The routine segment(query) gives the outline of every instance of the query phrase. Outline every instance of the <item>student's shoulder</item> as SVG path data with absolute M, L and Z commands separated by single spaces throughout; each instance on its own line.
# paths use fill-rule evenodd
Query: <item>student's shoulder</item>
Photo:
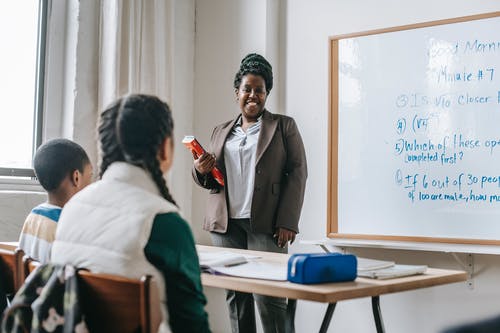
M 150 241 L 163 244 L 167 246 L 177 246 L 181 247 L 187 244 L 194 244 L 194 238 L 189 225 L 177 212 L 171 212 L 167 213 L 162 213 L 155 216 L 150 236 Z
M 50 219 L 56 221 L 58 221 L 61 214 L 62 208 L 57 206 L 46 203 L 42 203 L 32 208 L 31 213 L 30 215 L 35 216 L 42 216 Z
M 162 233 L 167 232 L 192 233 L 189 224 L 182 218 L 178 212 L 169 212 L 167 213 L 163 213 L 156 215 L 153 224 L 153 228 L 157 231 Z

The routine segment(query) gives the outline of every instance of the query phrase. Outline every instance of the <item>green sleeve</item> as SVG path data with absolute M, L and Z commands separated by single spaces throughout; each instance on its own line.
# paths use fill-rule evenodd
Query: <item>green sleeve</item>
M 157 215 L 154 221 L 151 234 L 145 249 L 145 254 L 149 262 L 162 272 L 165 281 L 167 296 L 167 307 L 169 315 L 169 322 L 172 332 L 210 332 L 207 314 L 204 309 L 206 302 L 201 283 L 199 263 L 194 240 L 190 227 L 176 212 Z

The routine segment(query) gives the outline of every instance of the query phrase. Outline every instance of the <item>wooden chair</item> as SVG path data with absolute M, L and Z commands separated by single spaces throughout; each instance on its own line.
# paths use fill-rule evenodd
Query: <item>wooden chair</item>
M 23 262 L 23 276 L 25 281 L 27 277 L 28 277 L 30 273 L 34 271 L 37 267 L 41 265 L 41 264 L 39 261 L 35 260 L 27 255 L 25 255 L 22 260 Z
M 87 271 L 78 271 L 79 277 L 80 298 L 82 306 L 82 312 L 85 316 L 90 332 L 126 332 L 156 333 L 161 322 L 160 304 L 158 290 L 151 276 L 143 276 L 140 280 L 130 279 L 112 275 L 91 273 Z
M 83 313 L 90 332 L 156 333 L 162 319 L 158 290 L 154 281 L 151 276 L 144 276 L 140 279 L 131 279 L 108 274 L 98 274 L 83 270 L 78 271 L 80 291 L 79 295 Z M 41 263 L 25 257 L 24 264 L 26 276 L 37 268 Z
M 10 299 L 14 295 L 24 282 L 24 277 L 23 260 L 24 252 L 20 249 L 16 249 L 0 247 L 0 281 L 3 290 L 7 295 Z

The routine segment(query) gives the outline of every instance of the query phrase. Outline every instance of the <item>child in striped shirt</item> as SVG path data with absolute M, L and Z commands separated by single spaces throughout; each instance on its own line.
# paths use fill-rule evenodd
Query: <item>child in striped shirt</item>
M 34 171 L 42 187 L 47 191 L 48 201 L 33 208 L 24 223 L 19 240 L 19 247 L 30 257 L 42 263 L 48 262 L 50 255 L 50 251 L 55 235 L 57 224 L 62 208 L 71 197 L 90 183 L 92 178 L 92 166 L 84 149 L 76 143 L 67 139 L 53 139 L 40 146 L 34 157 Z

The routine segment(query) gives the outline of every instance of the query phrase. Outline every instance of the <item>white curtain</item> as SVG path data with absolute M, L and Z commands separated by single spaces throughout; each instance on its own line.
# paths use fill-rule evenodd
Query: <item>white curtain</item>
M 167 102 L 172 110 L 175 122 L 175 132 L 179 137 L 175 137 L 176 153 L 173 167 L 168 180 L 170 189 L 189 220 L 192 188 L 190 174 L 193 158 L 182 146 L 180 140 L 182 135 L 192 133 L 193 120 L 194 51 L 195 0 L 104 0 L 92 1 L 70 0 L 52 0 L 51 19 L 49 42 L 51 48 L 49 52 L 46 109 L 49 113 L 45 119 L 46 127 L 53 130 L 46 133 L 45 138 L 62 136 L 70 138 L 81 144 L 86 150 L 96 168 L 99 161 L 96 128 L 100 113 L 116 98 L 129 93 L 139 93 L 152 94 Z
M 173 83 L 172 56 L 176 48 L 173 44 L 175 19 L 174 11 L 185 7 L 183 0 L 107 0 L 91 1 L 69 0 L 52 0 L 50 11 L 44 125 L 45 130 L 44 139 L 61 136 L 73 139 L 85 148 L 96 166 L 97 159 L 96 126 L 100 112 L 118 97 L 130 93 L 141 93 L 154 94 L 170 104 L 176 92 L 172 92 Z M 185 12 L 195 11 L 193 0 L 184 2 L 191 5 Z
M 169 0 L 102 0 L 100 12 L 99 71 L 99 96 L 98 105 L 100 111 L 118 97 L 130 93 L 141 93 L 154 94 L 166 101 L 170 101 L 172 96 L 171 84 L 172 80 L 173 20 L 173 2 Z
M 181 135 L 191 132 L 193 112 L 194 42 L 194 0 L 101 0 L 99 29 L 98 100 L 98 113 L 118 97 L 130 93 L 143 93 L 155 95 L 168 103 L 172 110 L 175 122 L 175 131 Z M 168 176 L 168 181 L 170 189 L 188 219 L 191 215 L 191 186 L 185 186 L 192 183 L 190 175 L 192 156 L 180 145 L 180 137 L 175 138 L 177 152 L 173 167 Z

